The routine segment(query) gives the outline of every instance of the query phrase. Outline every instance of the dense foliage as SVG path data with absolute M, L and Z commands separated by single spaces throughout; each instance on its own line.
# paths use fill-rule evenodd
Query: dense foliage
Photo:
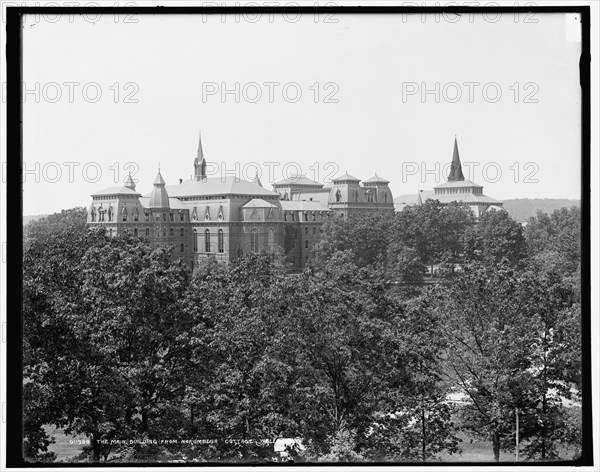
M 31 461 L 54 461 L 47 425 L 90 439 L 79 461 L 200 461 L 260 462 L 276 460 L 273 441 L 288 438 L 288 457 L 296 461 L 426 461 L 461 452 L 461 439 L 483 437 L 490 442 L 490 460 L 499 459 L 501 451 L 515 451 L 515 413 L 520 413 L 521 457 L 538 460 L 575 458 L 581 445 L 581 388 L 580 211 L 574 207 L 532 217 L 524 230 L 504 212 L 489 212 L 477 222 L 467 208 L 430 201 L 395 214 L 377 213 L 326 222 L 315 252 L 316 265 L 297 275 L 265 256 L 249 255 L 227 265 L 210 263 L 191 272 L 167 246 L 150 246 L 145 240 L 128 236 L 111 238 L 100 229 L 86 229 L 84 208 L 69 210 L 26 225 L 24 245 L 24 455 Z

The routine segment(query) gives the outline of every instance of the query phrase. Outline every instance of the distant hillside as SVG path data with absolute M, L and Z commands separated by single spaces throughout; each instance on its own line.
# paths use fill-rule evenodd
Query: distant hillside
M 536 215 L 537 211 L 540 210 L 547 213 L 551 213 L 555 210 L 564 207 L 569 208 L 573 206 L 580 207 L 580 200 L 558 199 L 529 199 L 525 198 L 521 199 L 504 200 L 504 207 L 511 217 L 516 221 L 520 223 L 527 221 L 528 218 Z
M 30 221 L 35 221 L 47 216 L 49 216 L 46 214 L 42 214 L 44 215 L 24 215 L 23 218 L 23 226 L 27 225 Z

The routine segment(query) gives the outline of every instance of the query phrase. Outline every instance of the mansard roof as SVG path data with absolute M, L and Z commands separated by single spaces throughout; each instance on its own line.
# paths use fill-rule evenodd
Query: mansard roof
M 225 176 L 223 177 L 216 177 L 198 181 L 190 179 L 176 185 L 171 185 L 167 187 L 170 196 L 175 197 L 213 196 L 224 195 L 263 196 L 271 197 L 280 196 L 276 192 L 266 189 L 258 185 L 239 178 L 235 176 Z

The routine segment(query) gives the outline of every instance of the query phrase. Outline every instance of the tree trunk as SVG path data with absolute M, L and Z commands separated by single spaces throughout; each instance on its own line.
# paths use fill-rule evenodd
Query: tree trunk
M 142 418 L 141 427 L 141 432 L 144 433 L 148 432 L 148 414 L 146 410 L 147 409 L 142 409 L 141 412 L 141 420 Z
M 91 436 L 91 442 L 93 454 L 93 462 L 100 462 L 101 456 L 101 447 L 97 433 L 93 433 Z
M 500 435 L 498 431 L 494 430 L 492 434 L 493 449 L 494 459 L 497 462 L 499 462 L 500 456 Z
M 423 407 L 421 411 L 422 433 L 422 461 L 425 462 L 426 460 L 426 432 L 425 415 L 425 411 Z

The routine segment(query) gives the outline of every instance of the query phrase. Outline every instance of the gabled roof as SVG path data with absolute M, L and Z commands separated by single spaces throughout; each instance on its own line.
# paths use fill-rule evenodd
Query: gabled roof
M 242 206 L 242 208 L 276 208 L 276 205 L 274 205 L 264 200 L 256 198 L 254 198 Z
M 332 182 L 343 181 L 351 181 L 360 182 L 360 179 L 348 174 L 346 171 L 344 174 L 336 178 L 332 179 Z
M 279 196 L 279 194 L 247 181 L 241 179 L 235 176 L 226 176 L 224 177 L 215 177 L 197 181 L 192 179 L 184 181 L 180 184 L 167 186 L 170 197 L 214 196 L 221 195 L 265 196 Z
M 121 187 L 114 186 L 116 187 L 110 187 L 93 194 L 90 196 L 115 195 L 141 195 L 141 194 L 125 186 L 119 186 Z

